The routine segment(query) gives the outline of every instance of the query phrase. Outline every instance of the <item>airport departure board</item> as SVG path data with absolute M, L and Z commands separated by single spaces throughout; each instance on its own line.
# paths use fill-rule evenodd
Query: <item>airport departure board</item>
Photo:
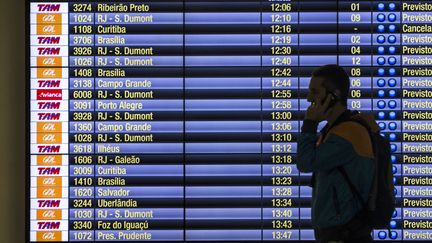
M 219 0 L 77 1 L 27 1 L 27 79 L 28 95 L 27 228 L 27 242 L 69 242 L 184 241 L 203 242 L 214 241 L 235 242 L 314 241 L 314 234 L 311 222 L 311 173 L 300 173 L 296 166 L 296 145 L 305 111 L 310 104 L 306 99 L 312 69 L 327 64 L 340 64 L 350 76 L 350 94 L 347 108 L 374 115 L 384 135 L 390 140 L 397 205 L 388 230 L 372 230 L 375 241 L 432 241 L 432 7 L 432 1 Z

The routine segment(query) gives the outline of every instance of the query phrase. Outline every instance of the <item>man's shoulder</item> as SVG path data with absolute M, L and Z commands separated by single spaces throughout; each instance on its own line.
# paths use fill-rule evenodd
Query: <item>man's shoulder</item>
M 355 135 L 368 137 L 369 135 L 368 131 L 365 126 L 364 126 L 358 122 L 353 120 L 348 120 L 340 123 L 336 125 L 331 129 L 330 129 L 329 133 L 333 133 L 342 136 L 351 136 Z
M 348 142 L 352 144 L 353 147 L 357 154 L 363 156 L 371 158 L 373 157 L 372 143 L 369 134 L 368 130 L 361 124 L 355 121 L 348 120 L 340 123 L 336 125 L 331 129 L 330 129 L 328 138 L 333 134 L 340 137 L 344 139 Z

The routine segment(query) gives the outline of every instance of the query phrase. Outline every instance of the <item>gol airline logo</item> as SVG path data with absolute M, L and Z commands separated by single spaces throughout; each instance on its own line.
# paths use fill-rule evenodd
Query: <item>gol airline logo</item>
M 49 156 L 45 156 L 42 160 L 43 163 L 46 164 L 54 164 L 56 163 L 55 158 L 53 155 L 47 155 Z
M 56 141 L 55 136 L 54 134 L 46 134 L 42 137 L 42 141 L 47 142 L 54 143 Z
M 47 154 L 45 155 L 37 155 L 37 164 L 39 165 L 52 166 L 57 165 L 61 165 L 62 163 L 62 159 L 61 155 Z
M 42 31 L 47 34 L 49 33 L 53 33 L 54 35 L 55 31 L 55 26 L 53 25 L 47 25 L 43 27 L 42 30 Z
M 43 233 L 41 238 L 44 240 L 55 240 L 55 236 L 54 232 L 45 232 L 47 233 Z
M 42 181 L 42 184 L 45 185 L 51 185 L 55 186 L 56 185 L 55 178 L 51 177 L 46 177 L 48 178 L 44 178 Z
M 50 218 L 55 219 L 56 217 L 55 211 L 51 210 L 47 210 L 43 212 L 42 215 L 43 218 L 48 219 Z
M 47 132 L 51 132 L 58 133 L 62 132 L 62 123 L 60 122 L 38 122 L 37 125 L 37 131 L 38 133 Z
M 47 14 L 43 16 L 42 19 L 43 22 L 54 22 L 56 21 L 55 16 L 56 15 L 51 14 Z
M 41 242 L 57 242 L 61 241 L 61 231 L 39 231 L 37 232 L 36 233 L 36 241 Z M 49 229 L 56 229 L 54 228 L 46 228 Z
M 43 65 L 54 65 L 56 64 L 55 59 L 56 58 L 50 57 L 46 57 L 48 58 L 44 58 L 42 62 Z
M 50 188 L 48 189 L 46 189 L 42 191 L 42 195 L 48 197 L 54 197 L 56 194 L 54 189 Z
M 55 74 L 56 74 L 54 69 L 46 69 L 43 71 L 43 75 L 46 76 L 55 76 Z
M 55 131 L 56 129 L 55 124 L 53 123 L 47 123 L 42 126 L 42 130 L 47 131 Z

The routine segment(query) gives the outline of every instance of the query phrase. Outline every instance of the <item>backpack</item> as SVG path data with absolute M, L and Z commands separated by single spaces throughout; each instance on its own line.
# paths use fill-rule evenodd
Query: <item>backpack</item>
M 375 175 L 372 183 L 367 202 L 365 202 L 358 191 L 352 183 L 343 167 L 341 166 L 337 168 L 349 185 L 352 192 L 360 201 L 363 208 L 360 212 L 360 218 L 364 219 L 364 221 L 374 229 L 388 229 L 390 232 L 389 224 L 395 209 L 395 201 L 393 176 L 390 149 L 390 143 L 387 138 L 381 136 L 379 132 L 375 133 L 371 131 L 370 127 L 363 120 L 350 118 L 348 121 L 353 121 L 358 123 L 365 127 L 368 131 L 372 142 L 375 165 Z

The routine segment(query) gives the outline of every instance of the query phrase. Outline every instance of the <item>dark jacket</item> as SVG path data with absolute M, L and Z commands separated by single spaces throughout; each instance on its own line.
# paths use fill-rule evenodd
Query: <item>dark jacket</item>
M 316 132 L 318 123 L 311 120 L 304 120 L 301 133 L 298 139 L 297 156 L 297 168 L 302 172 L 314 172 L 312 203 L 312 226 L 316 229 L 322 229 L 347 223 L 361 208 L 361 204 L 358 199 L 354 197 L 342 175 L 337 169 L 338 166 L 343 166 L 352 182 L 356 187 L 365 201 L 367 200 L 375 169 L 374 164 L 372 146 L 370 138 L 366 128 L 358 123 L 351 121 L 346 121 L 351 117 L 357 119 L 362 119 L 370 125 L 374 131 L 379 131 L 379 128 L 372 116 L 354 111 L 347 110 L 339 116 L 332 127 L 325 126 L 321 131 L 320 137 L 317 137 Z

